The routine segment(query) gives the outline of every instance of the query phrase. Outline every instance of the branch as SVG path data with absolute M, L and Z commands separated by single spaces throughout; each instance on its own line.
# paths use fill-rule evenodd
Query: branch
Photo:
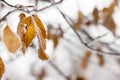
M 52 3 L 52 4 L 41 9 L 37 10 L 31 10 L 34 11 L 39 12 L 51 7 L 61 3 L 64 1 L 62 0 L 60 0 L 60 1 Z
M 7 2 L 4 0 L 0 0 L 1 1 L 7 5 L 11 7 L 15 8 L 21 11 L 27 12 L 27 13 L 32 12 L 36 11 L 34 12 L 39 12 L 49 8 L 63 2 L 63 0 L 57 1 L 59 2 L 55 2 L 50 5 L 37 10 L 38 9 L 34 8 L 33 10 L 28 11 L 28 8 L 32 6 L 27 6 L 26 6 L 18 4 L 16 5 L 12 5 Z M 37 2 L 39 1 L 36 1 L 36 5 L 37 7 Z M 27 7 L 27 11 L 26 9 Z M 34 7 L 36 6 L 33 6 Z
M 52 61 L 49 61 L 49 63 L 53 68 L 57 70 L 57 72 L 65 78 L 67 79 L 65 80 L 70 80 L 70 78 L 68 77 L 62 72 L 61 71 Z
M 15 10 L 10 11 L 0 19 L 0 23 L 5 20 L 7 16 L 16 11 L 17 11 L 17 9 L 13 9 Z
M 97 38 L 92 38 L 86 30 L 82 29 L 81 30 L 91 41 L 87 43 L 89 45 L 101 38 L 107 35 L 107 33 L 104 34 L 96 37 Z
M 69 25 L 70 27 L 75 33 L 79 39 L 80 42 L 87 48 L 93 51 L 106 54 L 113 55 L 120 55 L 120 53 L 112 52 L 107 52 L 102 50 L 94 49 L 94 48 L 90 46 L 82 40 L 82 38 L 76 30 L 75 32 L 75 30 L 70 22 L 69 23 L 68 16 L 67 18 L 65 14 L 64 16 L 64 13 L 58 8 L 57 7 L 58 10 L 66 21 Z
M 15 7 L 14 8 L 16 7 L 10 4 L 4 0 L 0 0 L 1 1 L 7 5 L 11 7 Z

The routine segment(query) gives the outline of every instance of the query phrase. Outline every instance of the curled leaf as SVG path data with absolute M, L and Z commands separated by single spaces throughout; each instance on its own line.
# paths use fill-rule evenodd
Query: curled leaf
M 3 40 L 7 48 L 10 52 L 15 53 L 17 51 L 15 50 L 19 50 L 17 49 L 21 46 L 21 42 L 15 34 L 15 33 L 12 32 L 8 25 L 7 25 L 4 30 L 3 33 Z
M 40 25 L 38 25 L 37 20 L 36 21 L 37 15 L 35 19 L 33 15 L 31 17 L 35 30 L 39 41 L 38 40 L 39 44 L 38 55 L 40 59 L 44 60 L 48 60 L 48 57 L 46 53 L 45 54 L 46 44 L 46 39 L 45 41 L 46 37 L 46 30 L 44 35 L 43 31 L 44 27 L 42 23 L 40 21 Z M 38 21 L 39 23 L 39 20 Z
M 33 15 L 33 17 L 37 25 L 41 31 L 44 38 L 46 38 L 46 31 L 44 27 L 44 26 L 41 21 L 37 16 L 38 15 Z

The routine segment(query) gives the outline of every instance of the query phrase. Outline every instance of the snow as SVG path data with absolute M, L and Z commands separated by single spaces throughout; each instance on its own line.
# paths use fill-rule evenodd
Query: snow
M 60 75 L 59 74 L 53 67 L 48 64 L 49 63 L 49 59 L 48 61 L 43 61 L 38 58 L 36 51 L 34 48 L 28 48 L 28 49 L 25 55 L 18 51 L 17 54 L 12 54 L 8 52 L 4 44 L 1 41 L 0 46 L 0 55 L 2 58 L 4 62 L 5 66 L 5 72 L 2 78 L 2 80 L 37 80 L 35 76 L 32 73 L 33 70 L 36 74 L 39 73 L 40 73 L 42 68 L 45 67 L 47 74 L 45 78 L 42 80 L 65 80 L 65 78 Z M 74 35 L 72 30 L 66 29 L 69 27 L 65 20 L 63 18 L 60 14 L 58 10 L 54 7 L 53 7 L 49 9 L 38 13 L 37 14 L 45 25 L 46 25 L 49 23 L 53 24 L 55 26 L 58 24 L 62 24 L 62 29 L 68 30 L 67 31 L 64 36 L 64 37 L 68 38 L 71 42 L 76 42 L 74 43 L 78 46 L 77 47 L 72 44 L 73 43 L 68 44 L 64 39 L 60 41 L 60 46 L 57 47 L 57 50 L 53 50 L 53 44 L 51 41 L 47 41 L 47 47 L 46 52 L 49 56 L 51 60 L 55 58 L 54 62 L 60 70 L 68 76 L 72 75 L 73 71 L 73 69 L 71 69 L 76 67 L 77 66 L 72 64 L 72 60 L 71 59 L 75 57 L 71 56 L 73 57 L 69 56 L 72 55 L 77 56 L 77 58 L 74 59 L 77 64 L 77 60 L 81 60 L 78 58 L 81 57 L 83 54 L 84 56 L 84 49 L 87 50 L 81 44 L 81 42 L 79 46 L 78 38 Z M 78 11 L 81 10 L 83 14 L 87 16 L 87 15 L 91 14 L 95 6 L 99 9 L 101 10 L 104 7 L 108 7 L 112 0 L 64 0 L 63 3 L 58 5 L 58 6 L 63 12 L 74 20 L 76 20 L 77 16 L 76 16 Z M 87 69 L 85 74 L 88 78 L 88 80 L 120 80 L 116 77 L 116 73 L 118 76 L 120 73 L 119 66 L 116 62 L 116 57 L 109 56 L 105 55 L 105 56 L 107 60 L 106 65 L 103 67 L 99 67 L 96 63 L 97 59 L 93 54 L 92 56 L 93 60 L 90 60 L 94 62 L 89 63 L 89 68 Z M 94 38 L 98 36 L 105 34 L 103 33 L 108 33 L 107 36 L 106 36 L 99 40 L 103 41 L 108 42 L 108 43 L 113 41 L 114 39 L 113 35 L 105 28 L 101 25 L 96 26 L 92 24 L 90 28 L 88 28 L 88 31 L 92 36 Z M 7 17 L 7 22 L 6 22 L 15 33 L 16 33 L 17 25 L 19 21 L 19 17 L 18 17 L 20 12 L 19 11 L 12 14 Z M 9 3 L 14 5 L 18 4 L 27 5 L 35 5 L 27 0 L 5 0 Z M 116 9 L 114 15 L 113 14 L 114 19 L 118 26 L 120 25 L 119 21 L 120 17 L 119 15 L 120 11 Z M 5 8 L 4 10 L 0 12 L 1 17 L 2 16 L 6 14 L 11 8 Z M 120 27 L 118 27 L 117 30 L 117 34 L 120 35 Z M 39 6 L 39 7 L 43 7 L 44 6 L 41 2 Z M 70 48 L 71 49 L 66 49 L 66 43 Z M 37 42 L 35 38 L 34 42 L 37 46 Z M 116 42 L 120 44 L 120 41 Z M 4 26 L 7 24 L 4 24 L 3 27 L 4 29 Z M 2 36 L 2 31 L 1 34 Z

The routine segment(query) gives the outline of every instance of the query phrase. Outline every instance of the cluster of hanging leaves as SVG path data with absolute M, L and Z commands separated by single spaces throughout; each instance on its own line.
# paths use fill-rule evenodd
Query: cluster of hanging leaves
M 59 24 L 59 27 L 57 29 L 55 28 L 50 24 L 46 27 L 48 27 L 48 31 L 47 38 L 48 39 L 53 41 L 54 47 L 55 48 L 58 46 L 60 38 L 64 37 L 63 36 L 63 32 L 64 33 Z
M 78 17 L 76 22 L 73 22 L 73 27 L 75 30 L 79 30 L 82 26 L 83 25 L 88 25 L 89 26 L 91 24 L 100 24 L 98 23 L 102 24 L 108 29 L 115 35 L 116 24 L 115 23 L 112 17 L 112 15 L 116 6 L 118 5 L 118 1 L 117 0 L 113 0 L 113 1 L 109 7 L 105 8 L 102 9 L 104 10 L 99 10 L 95 7 L 92 13 L 93 18 L 94 19 L 90 20 L 81 13 L 83 12 L 78 11 Z M 101 19 L 102 23 L 100 21 Z
M 80 66 L 82 69 L 86 69 L 88 66 L 89 60 L 92 54 L 92 52 L 91 51 L 87 51 L 86 50 L 85 55 L 82 60 Z M 103 55 L 98 53 L 97 55 L 96 55 L 98 59 L 98 63 L 100 67 L 101 65 L 101 67 L 104 66 L 105 62 L 105 59 Z
M 26 17 L 27 16 L 23 13 L 22 13 L 19 15 L 20 19 L 17 29 L 17 32 L 18 36 L 12 31 L 8 25 L 4 28 L 3 35 L 3 40 L 9 52 L 14 53 L 20 48 L 21 48 L 22 52 L 25 53 L 27 48 L 28 48 L 35 36 L 39 37 L 38 38 L 39 45 L 37 46 L 39 46 L 38 53 L 39 58 L 43 60 L 47 60 L 48 58 L 48 57 L 45 52 L 46 46 L 46 31 L 41 21 L 38 17 L 37 15 L 33 15 Z
M 104 9 L 100 11 L 99 12 L 97 8 L 95 8 L 92 14 L 93 14 L 93 18 L 95 23 L 98 23 L 98 21 L 101 17 L 99 14 L 101 13 L 103 16 L 102 15 L 103 19 L 103 23 L 101 23 L 115 35 L 116 24 L 115 23 L 112 17 L 112 15 L 114 11 L 114 9 L 118 4 L 117 0 L 113 0 L 113 2 L 111 4 L 108 8 L 104 8 Z

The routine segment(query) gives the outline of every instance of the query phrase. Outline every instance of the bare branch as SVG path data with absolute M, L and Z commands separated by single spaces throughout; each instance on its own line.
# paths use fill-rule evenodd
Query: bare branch
M 14 8 L 16 7 L 10 4 L 4 0 L 0 0 L 1 1 L 7 5 L 11 7 L 15 7 Z
M 1 1 L 7 5 L 11 7 L 15 8 L 21 11 L 27 12 L 27 13 L 32 12 L 36 11 L 34 12 L 39 12 L 49 8 L 63 2 L 63 0 L 61 0 L 57 2 L 55 2 L 50 5 L 37 10 L 35 7 L 34 9 L 29 11 L 25 9 L 27 8 L 28 10 L 29 6 L 19 5 L 21 4 L 13 5 L 10 4 L 4 0 L 0 0 Z M 39 1 L 36 1 L 36 5 L 37 7 L 37 2 Z
M 0 19 L 0 23 L 5 20 L 7 16 L 16 11 L 17 11 L 17 9 L 13 9 L 15 10 L 10 11 Z
M 120 55 L 120 53 L 112 52 L 107 52 L 102 50 L 96 49 L 95 49 L 92 47 L 87 44 L 89 43 L 85 43 L 82 39 L 82 38 L 77 31 L 75 31 L 71 23 L 69 22 L 68 17 L 67 18 L 65 14 L 64 16 L 64 13 L 58 8 L 57 7 L 58 10 L 66 21 L 69 25 L 71 28 L 75 33 L 79 39 L 80 42 L 87 48 L 93 51 L 105 54 L 114 55 Z
M 51 7 L 63 2 L 63 0 L 60 0 L 60 1 L 53 3 L 50 5 L 38 10 L 32 10 L 38 12 L 39 12 Z
M 57 69 L 57 72 L 65 78 L 67 79 L 65 80 L 70 80 L 70 78 L 68 77 L 62 72 L 61 71 L 52 61 L 49 61 L 49 63 L 56 71 Z

